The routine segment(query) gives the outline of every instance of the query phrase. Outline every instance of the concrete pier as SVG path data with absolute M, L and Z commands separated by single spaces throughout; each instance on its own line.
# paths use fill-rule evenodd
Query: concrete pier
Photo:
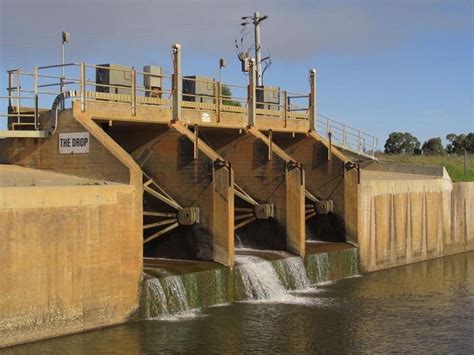
M 246 191 L 260 204 L 271 205 L 272 212 L 268 215 L 249 224 L 245 229 L 248 236 L 247 241 L 250 245 L 268 248 L 288 250 L 298 255 L 304 256 L 304 172 L 297 164 L 292 165 L 292 160 L 288 157 L 274 154 L 266 137 L 256 129 L 250 128 L 241 132 L 234 130 L 222 130 L 202 129 L 201 133 L 210 143 L 215 150 L 225 159 L 230 161 L 234 170 L 236 183 Z
M 137 309 L 142 266 L 142 187 L 140 170 L 133 160 L 94 123 L 75 120 L 70 111 L 64 113 L 60 132 L 86 131 L 90 133 L 90 154 L 63 157 L 57 153 L 58 135 L 46 141 L 26 140 L 2 141 L 1 162 L 10 164 L 0 166 L 0 222 L 4 227 L 0 240 L 0 256 L 3 272 L 0 281 L 0 347 L 126 322 Z M 33 170 L 18 165 L 31 166 Z

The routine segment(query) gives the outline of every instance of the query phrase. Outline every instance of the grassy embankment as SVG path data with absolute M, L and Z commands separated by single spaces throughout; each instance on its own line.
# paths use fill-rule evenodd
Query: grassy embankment
M 460 155 L 448 155 L 428 156 L 420 155 L 416 156 L 381 154 L 376 154 L 380 161 L 393 162 L 408 164 L 428 165 L 435 166 L 444 166 L 447 170 L 453 182 L 466 181 L 474 181 L 474 154 L 467 155 L 467 175 L 464 174 L 464 156 Z

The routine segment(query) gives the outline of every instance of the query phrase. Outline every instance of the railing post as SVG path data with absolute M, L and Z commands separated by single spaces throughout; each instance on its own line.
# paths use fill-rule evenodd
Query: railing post
M 358 130 L 358 153 L 360 153 L 361 149 L 361 132 L 362 131 Z
M 216 103 L 216 111 L 217 121 L 219 124 L 220 120 L 221 104 L 221 83 L 222 82 L 218 81 L 216 83 L 216 93 L 215 97 Z
M 85 112 L 86 108 L 85 109 L 86 97 L 86 67 L 84 62 L 82 62 L 80 68 L 81 68 L 80 72 L 81 72 L 80 83 L 80 87 L 81 105 L 81 112 Z
M 193 153 L 194 160 L 197 160 L 198 158 L 199 149 L 198 145 L 199 141 L 199 128 L 197 124 L 195 124 L 194 127 L 194 155 Z
M 247 122 L 250 127 L 255 125 L 256 111 L 256 74 L 255 59 L 251 58 L 249 61 L 249 77 L 248 100 L 248 122 Z
M 8 97 L 9 95 L 8 104 L 8 108 L 9 112 L 8 112 L 9 114 L 12 106 L 12 90 L 13 84 L 12 73 L 9 69 L 8 74 Z
M 20 69 L 17 69 L 16 73 L 17 77 L 16 90 L 17 88 L 17 123 L 20 123 L 21 121 L 21 113 L 20 115 L 21 107 L 21 88 L 20 90 L 21 85 L 20 72 L 21 74 Z
M 347 137 L 346 126 L 347 125 L 343 124 L 343 146 L 345 147 L 347 144 Z
M 273 147 L 273 133 L 271 129 L 270 129 L 268 133 L 269 134 L 268 137 L 269 142 L 268 147 L 268 160 L 271 161 L 272 159 Z
M 35 129 L 38 129 L 38 118 L 39 114 L 38 105 L 38 66 L 35 66 L 34 69 L 34 101 L 35 99 L 34 106 L 34 125 Z
M 328 158 L 327 156 L 328 161 L 331 161 L 332 159 L 332 134 L 330 131 L 328 134 Z
M 284 120 L 284 125 L 285 129 L 287 127 L 288 113 L 288 95 L 287 91 L 283 91 L 283 102 Z
M 312 131 L 316 131 L 317 109 L 317 100 L 316 93 L 317 95 L 316 88 L 317 90 L 316 83 L 316 69 L 311 69 L 310 72 L 310 94 L 309 99 L 310 97 L 309 110 L 309 130 Z
M 132 66 L 131 73 L 131 112 L 132 116 L 136 116 L 136 71 Z
M 173 77 L 173 85 L 172 89 L 173 95 L 173 115 L 172 117 L 173 121 L 178 121 L 181 117 L 182 92 L 181 67 L 181 44 L 175 44 L 172 46 L 173 58 L 173 68 L 174 72 Z
M 375 144 L 376 146 L 375 142 L 375 138 L 373 135 L 372 140 L 372 157 L 376 156 L 375 155 Z

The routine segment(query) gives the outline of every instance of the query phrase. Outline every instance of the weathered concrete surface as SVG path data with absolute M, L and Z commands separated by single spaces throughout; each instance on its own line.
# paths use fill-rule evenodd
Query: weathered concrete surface
M 422 165 L 408 164 L 381 162 L 367 162 L 363 164 L 363 169 L 366 171 L 374 171 L 391 173 L 402 174 L 416 175 L 423 176 L 426 178 L 436 178 L 443 177 L 445 173 L 445 169 L 441 166 L 430 166 Z
M 86 185 L 100 185 L 109 184 L 116 185 L 119 183 L 110 182 L 106 182 L 103 180 L 89 179 L 68 175 L 42 170 L 38 170 L 12 165 L 0 164 L 0 187 L 27 186 L 63 186 Z
M 452 183 L 445 171 L 441 177 L 436 178 L 402 174 L 368 171 L 362 171 L 358 193 L 358 240 L 361 265 L 364 272 L 368 272 L 430 259 L 474 249 L 474 231 L 473 227 L 474 213 L 474 183 Z
M 73 117 L 73 110 L 65 110 L 60 114 L 57 133 L 51 137 L 46 139 L 7 139 L 0 141 L 0 163 L 17 165 L 42 170 L 47 170 L 86 178 L 124 183 L 129 183 L 131 178 L 129 170 L 125 164 L 101 142 L 108 138 L 100 128 L 86 116 L 82 114 L 76 114 L 77 120 Z M 90 154 L 59 154 L 59 133 L 82 132 L 89 131 L 94 128 L 95 133 L 100 135 L 98 139 L 91 131 L 90 140 Z M 112 140 L 109 146 L 118 146 Z M 93 128 L 84 127 L 85 123 Z
M 127 185 L 108 186 L 63 186 L 41 187 L 34 186 L 0 187 L 0 223 L 3 227 L 0 243 L 0 258 L 2 266 L 0 281 L 0 347 L 124 322 L 137 309 L 141 267 L 141 259 L 135 236 L 134 223 L 130 223 L 134 215 L 134 187 Z
M 305 260 L 305 266 L 309 280 L 313 284 L 341 279 L 359 275 L 359 262 L 357 248 L 350 244 L 346 243 L 332 243 L 311 241 L 307 243 L 307 254 Z
M 90 131 L 90 153 L 84 154 L 59 155 L 58 134 L 44 140 L 22 139 L 10 139 L 0 142 L 0 158 L 3 162 L 41 170 L 33 173 L 29 170 L 19 171 L 20 167 L 11 167 L 20 178 L 12 184 L 11 173 L 7 173 L 0 187 L 0 224 L 4 227 L 0 236 L 0 259 L 2 270 L 0 277 L 0 347 L 125 322 L 138 307 L 142 267 L 142 182 L 141 171 L 128 154 L 109 137 L 86 115 L 77 111 L 66 110 L 60 114 L 57 133 Z M 74 177 L 62 176 L 51 171 L 75 175 Z
M 246 243 L 254 247 L 259 248 L 288 250 L 303 257 L 305 253 L 304 232 L 304 172 L 299 167 L 289 167 L 288 159 L 280 154 L 276 154 L 269 160 L 269 143 L 267 137 L 254 128 L 250 128 L 246 131 L 202 129 L 199 131 L 213 149 L 221 156 L 232 163 L 235 182 L 259 203 L 270 203 L 274 205 L 274 217 L 264 220 L 258 220 L 249 224 L 240 230 Z M 275 144 L 273 149 L 278 149 Z
M 280 216 L 286 227 L 286 239 L 287 249 L 292 252 L 303 257 L 305 256 L 305 204 L 305 173 L 303 168 L 289 168 L 288 164 L 296 161 L 275 143 L 270 141 L 263 133 L 254 128 L 249 128 L 248 131 L 267 145 L 268 149 L 272 149 L 272 155 L 277 156 L 287 164 L 285 171 L 286 187 L 285 195 L 286 199 L 284 206 L 286 214 Z
M 328 142 L 313 132 L 305 134 L 274 133 L 273 137 L 275 142 L 284 149 L 286 153 L 298 161 L 302 162 L 304 167 L 306 189 L 320 200 L 333 200 L 334 210 L 330 215 L 316 216 L 306 222 L 308 233 L 316 239 L 339 241 L 347 240 L 356 241 L 357 237 L 357 211 L 356 195 L 357 185 L 357 174 L 356 170 L 348 171 L 345 167 L 345 163 L 349 160 L 339 150 L 333 147 L 329 159 Z
M 200 207 L 200 222 L 193 226 L 181 226 L 172 231 L 162 235 L 145 245 L 145 253 L 149 256 L 154 256 L 217 261 L 228 266 L 233 266 L 234 258 L 234 198 L 232 169 L 226 168 L 219 168 L 213 163 L 221 157 L 201 140 L 196 138 L 193 133 L 178 122 L 171 125 L 162 125 L 154 134 L 150 140 L 144 139 L 144 144 L 130 154 L 137 160 L 146 175 L 151 178 L 173 198 L 181 207 Z M 161 212 L 169 212 L 173 209 L 152 199 L 148 204 L 151 210 Z M 110 135 L 124 145 L 129 144 L 129 136 L 122 135 L 120 130 L 111 130 Z M 138 126 L 131 125 L 125 130 L 137 137 L 145 137 Z M 154 234 L 157 230 L 150 229 L 144 233 Z M 194 156 L 195 150 L 195 139 L 197 144 L 197 157 Z

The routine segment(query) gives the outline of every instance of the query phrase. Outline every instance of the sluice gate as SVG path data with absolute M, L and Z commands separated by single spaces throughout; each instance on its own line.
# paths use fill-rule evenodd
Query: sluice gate
M 106 140 L 108 149 L 127 156 L 127 165 L 131 160 L 142 179 L 134 178 L 133 182 L 143 193 L 142 203 L 144 252 L 146 256 L 212 260 L 230 266 L 234 265 L 234 240 L 236 232 L 247 245 L 263 248 L 286 250 L 305 257 L 305 241 L 308 236 L 335 241 L 356 239 L 352 219 L 356 211 L 355 191 L 358 180 L 357 164 L 345 156 L 339 148 L 352 152 L 361 160 L 372 160 L 377 143 L 374 137 L 317 114 L 316 87 L 316 72 L 311 69 L 309 94 L 290 93 L 275 87 L 256 86 L 254 65 L 251 60 L 248 85 L 232 85 L 202 77 L 181 75 L 181 46 L 173 45 L 173 75 L 164 73 L 161 67 L 146 66 L 142 71 L 122 65 L 92 65 L 81 63 L 35 67 L 33 74 L 18 70 L 9 71 L 8 119 L 9 130 L 0 133 L 9 140 L 2 140 L 2 162 L 120 182 L 132 183 L 130 178 L 119 177 L 119 163 L 109 163 L 98 147 Z M 223 86 L 233 90 L 237 93 L 231 96 L 223 94 Z M 55 85 L 60 86 L 62 92 L 54 94 L 48 88 Z M 89 134 L 100 141 L 96 148 Z M 58 76 L 53 73 L 64 69 L 66 74 Z M 72 100 L 71 109 L 66 109 L 67 100 Z M 24 82 L 31 84 L 31 90 L 27 90 Z M 43 109 L 49 103 L 51 110 Z

